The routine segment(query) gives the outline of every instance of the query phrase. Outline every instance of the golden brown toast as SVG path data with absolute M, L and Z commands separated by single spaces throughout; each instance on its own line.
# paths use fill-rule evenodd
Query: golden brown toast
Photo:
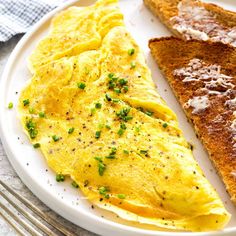
M 150 40 L 149 45 L 151 52 L 183 108 L 189 120 L 193 123 L 196 133 L 203 143 L 208 153 L 218 172 L 221 176 L 231 197 L 232 201 L 236 204 L 236 48 L 220 43 L 207 42 L 194 40 L 187 41 L 177 38 L 170 37 Z
M 204 3 L 198 0 L 144 0 L 144 2 L 149 9 L 172 31 L 174 35 L 189 40 L 189 39 L 210 40 L 214 42 L 221 42 L 226 44 L 230 44 L 236 48 L 236 13 L 231 11 L 226 10 L 214 4 L 208 3 Z

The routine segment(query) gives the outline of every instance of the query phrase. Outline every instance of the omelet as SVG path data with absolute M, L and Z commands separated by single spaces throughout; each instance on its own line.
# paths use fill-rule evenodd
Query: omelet
M 67 10 L 60 13 L 53 18 L 50 32 L 48 36 L 41 40 L 32 54 L 29 58 L 28 63 L 30 71 L 34 73 L 37 68 L 50 62 L 61 58 L 73 56 L 88 50 L 97 49 L 101 44 L 103 38 L 109 30 L 116 26 L 120 26 L 124 25 L 123 16 L 114 0 L 100 0 L 90 7 L 72 7 Z
M 51 32 L 47 38 L 42 40 L 31 56 L 34 74 L 21 94 L 18 107 L 19 116 L 23 127 L 34 147 L 40 149 L 50 168 L 56 172 L 57 181 L 63 181 L 66 176 L 71 178 L 90 201 L 97 206 L 113 212 L 124 219 L 142 224 L 154 225 L 163 230 L 206 231 L 222 229 L 229 222 L 230 216 L 216 192 L 205 177 L 194 158 L 190 147 L 179 127 L 176 115 L 167 105 L 157 92 L 142 52 L 121 21 L 123 17 L 117 6 L 116 0 L 101 0 L 91 7 L 77 8 L 73 7 L 61 13 L 54 19 Z M 96 27 L 89 37 L 81 28 L 71 27 L 70 32 L 85 38 L 83 42 L 88 42 L 87 47 L 79 47 L 75 50 L 71 47 L 77 47 L 75 41 L 69 39 L 63 48 L 63 41 L 59 40 L 63 33 L 56 25 L 62 24 L 62 28 L 72 21 L 79 21 L 91 15 Z M 112 21 L 101 20 L 101 17 L 108 8 L 118 16 L 118 25 Z M 83 21 L 83 28 L 89 27 L 90 21 Z M 89 44 L 89 40 L 98 42 L 93 47 Z M 48 39 L 53 37 L 53 42 L 58 40 L 56 46 Z M 47 52 L 49 58 L 44 53 L 45 47 Z M 64 17 L 73 14 L 72 18 Z

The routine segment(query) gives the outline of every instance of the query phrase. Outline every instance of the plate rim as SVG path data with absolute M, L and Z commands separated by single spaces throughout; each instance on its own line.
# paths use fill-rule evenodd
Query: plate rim
M 77 216 L 80 222 L 77 221 L 74 214 L 65 209 L 66 206 L 72 208 L 71 206 L 65 205 L 61 208 L 56 208 L 61 202 L 45 189 L 40 188 L 40 186 L 37 182 L 32 180 L 27 172 L 22 172 L 20 165 L 17 164 L 17 158 L 14 158 L 14 154 L 13 154 L 9 139 L 6 134 L 6 130 L 4 126 L 4 121 L 3 116 L 5 109 L 5 88 L 7 84 L 8 78 L 15 60 L 15 59 L 29 39 L 33 36 L 38 29 L 52 17 L 57 13 L 80 2 L 80 0 L 70 0 L 46 14 L 25 34 L 17 44 L 11 53 L 3 70 L 0 83 L 0 137 L 8 159 L 16 172 L 18 176 L 31 192 L 43 202 L 47 206 L 61 216 L 78 226 L 95 233 L 100 233 L 103 235 L 108 235 L 120 233 L 125 233 L 125 235 L 133 235 L 134 232 L 137 235 L 150 235 L 171 236 L 178 236 L 182 235 L 187 236 L 220 236 L 218 235 L 233 236 L 236 231 L 236 227 L 228 228 L 220 231 L 206 232 L 172 232 L 153 230 L 143 229 L 125 225 L 105 219 L 88 212 L 81 212 Z

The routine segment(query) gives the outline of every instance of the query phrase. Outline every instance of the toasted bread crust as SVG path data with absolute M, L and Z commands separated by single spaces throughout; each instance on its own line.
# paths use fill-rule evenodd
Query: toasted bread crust
M 167 28 L 175 35 L 179 37 L 183 37 L 182 36 L 178 31 L 173 28 L 171 22 L 170 24 L 170 19 L 175 16 L 178 15 L 178 7 L 177 9 L 178 3 L 182 0 L 172 0 L 168 1 L 158 0 L 144 0 L 145 5 L 156 15 Z
M 152 39 L 149 44 L 152 54 L 169 83 L 187 116 L 194 126 L 197 135 L 201 140 L 209 154 L 209 156 L 222 178 L 227 190 L 231 196 L 231 200 L 236 204 L 236 176 L 231 173 L 236 173 L 236 151 L 233 146 L 232 139 L 233 139 L 230 125 L 235 118 L 233 113 L 236 109 L 236 107 L 232 108 L 226 106 L 225 103 L 229 98 L 225 96 L 209 95 L 210 106 L 206 109 L 198 114 L 193 114 L 193 108 L 185 106 L 188 101 L 195 96 L 201 96 L 205 94 L 202 89 L 204 85 L 198 81 L 193 83 L 191 82 L 187 83 L 182 81 L 183 78 L 174 75 L 173 71 L 187 66 L 190 60 L 197 58 L 210 65 L 221 65 L 221 72 L 229 76 L 233 77 L 233 85 L 235 86 L 232 92 L 230 99 L 234 99 L 236 96 L 236 49 L 230 46 L 220 43 L 213 43 L 194 40 L 187 41 L 169 36 L 168 38 Z M 218 122 L 215 118 L 220 115 L 220 119 Z
M 171 0 L 167 1 L 163 0 L 144 0 L 145 5 L 160 19 L 175 36 L 185 39 L 184 35 L 180 33 L 175 29 L 173 28 L 173 24 L 170 22 L 171 18 L 178 15 L 178 4 L 183 1 L 181 0 Z M 236 13 L 225 9 L 221 7 L 211 3 L 205 3 L 198 0 L 188 0 L 188 3 L 190 3 L 194 5 L 194 6 L 198 6 L 203 7 L 215 16 L 218 22 L 224 27 L 226 27 L 231 28 L 236 26 Z

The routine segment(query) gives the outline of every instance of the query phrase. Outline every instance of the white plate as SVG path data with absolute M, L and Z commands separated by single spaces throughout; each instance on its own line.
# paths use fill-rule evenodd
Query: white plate
M 166 36 L 170 34 L 166 28 L 146 9 L 141 0 L 120 0 L 120 7 L 125 16 L 125 21 L 128 28 L 143 50 L 147 59 L 147 62 L 152 71 L 154 81 L 159 87 L 158 91 L 167 102 L 170 107 L 176 112 L 181 126 L 187 139 L 195 146 L 194 154 L 198 162 L 202 168 L 208 179 L 216 189 L 225 203 L 225 206 L 232 215 L 232 219 L 228 225 L 223 231 L 208 233 L 190 233 L 158 232 L 150 228 L 143 229 L 134 224 L 121 220 L 111 213 L 96 208 L 92 209 L 91 204 L 84 199 L 82 194 L 70 186 L 70 181 L 58 184 L 55 180 L 55 174 L 49 170 L 45 161 L 40 152 L 33 149 L 29 141 L 23 132 L 17 116 L 16 109 L 19 93 L 31 76 L 27 68 L 26 60 L 36 45 L 38 41 L 44 37 L 48 31 L 51 18 L 57 12 L 73 4 L 67 4 L 44 17 L 31 31 L 24 36 L 13 52 L 7 64 L 1 81 L 0 90 L 0 118 L 1 138 L 9 159 L 19 176 L 32 192 L 38 197 L 47 205 L 55 211 L 67 219 L 80 226 L 101 235 L 127 236 L 161 235 L 226 235 L 231 236 L 236 235 L 236 209 L 232 204 L 226 192 L 223 184 L 215 172 L 202 145 L 196 137 L 191 126 L 189 125 L 183 112 L 180 106 L 174 97 L 167 83 L 162 76 L 153 59 L 150 54 L 148 47 L 148 40 L 153 37 Z M 231 0 L 219 1 L 213 1 L 229 9 L 236 11 L 235 1 Z M 81 0 L 73 5 L 81 6 L 91 4 L 94 0 Z M 7 105 L 11 100 L 14 104 L 14 110 L 7 109 Z

